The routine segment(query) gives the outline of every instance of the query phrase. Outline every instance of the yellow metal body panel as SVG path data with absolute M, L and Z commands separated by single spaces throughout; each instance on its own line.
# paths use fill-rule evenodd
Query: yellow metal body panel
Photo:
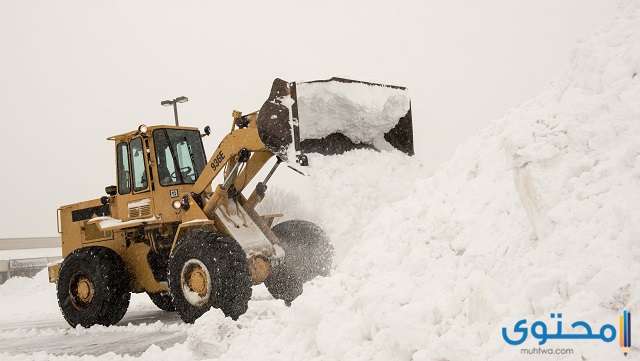
M 115 250 L 117 252 L 123 251 L 125 247 L 124 240 L 118 237 L 115 237 L 113 231 L 101 231 L 96 225 L 91 223 L 92 219 L 100 216 L 97 214 L 91 214 L 91 211 L 96 209 L 102 205 L 99 199 L 97 199 L 61 207 L 59 210 L 60 224 L 61 228 L 62 254 L 63 258 L 73 251 L 84 246 L 95 245 L 104 245 Z M 74 211 L 76 215 L 76 219 L 74 222 Z
M 136 243 L 131 245 L 123 252 L 120 255 L 125 263 L 129 272 L 131 283 L 131 288 L 132 292 L 141 292 L 145 291 L 153 293 L 169 290 L 166 284 L 162 284 L 156 281 L 147 260 L 147 255 L 150 250 L 150 246 L 144 243 Z

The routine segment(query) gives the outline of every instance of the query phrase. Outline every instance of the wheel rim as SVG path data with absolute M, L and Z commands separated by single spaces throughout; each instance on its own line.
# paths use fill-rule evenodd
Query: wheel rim
M 74 273 L 71 278 L 71 282 L 69 284 L 69 293 L 71 302 L 74 307 L 79 310 L 85 310 L 91 306 L 95 293 L 94 283 L 91 277 L 87 272 L 81 270 Z
M 191 304 L 198 307 L 205 305 L 209 301 L 211 294 L 211 278 L 207 267 L 200 260 L 194 259 L 189 259 L 183 266 L 181 274 L 181 289 L 186 300 Z

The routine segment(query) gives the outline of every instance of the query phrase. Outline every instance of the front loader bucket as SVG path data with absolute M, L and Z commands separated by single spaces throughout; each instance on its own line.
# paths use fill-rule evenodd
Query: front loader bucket
M 313 152 L 328 155 L 338 154 L 354 149 L 364 149 L 386 150 L 397 149 L 409 155 L 414 155 L 411 109 L 410 101 L 406 88 L 339 78 L 333 78 L 326 80 L 288 83 L 280 79 L 274 80 L 270 97 L 260 110 L 258 117 L 259 134 L 265 146 L 286 160 L 295 155 L 299 162 L 304 153 Z

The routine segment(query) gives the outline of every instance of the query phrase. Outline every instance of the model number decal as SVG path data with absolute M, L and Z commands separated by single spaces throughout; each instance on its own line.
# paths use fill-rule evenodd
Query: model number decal
M 212 162 L 211 165 L 211 166 L 215 172 L 222 163 L 225 158 L 225 155 L 224 155 L 221 150 L 215 157 Z

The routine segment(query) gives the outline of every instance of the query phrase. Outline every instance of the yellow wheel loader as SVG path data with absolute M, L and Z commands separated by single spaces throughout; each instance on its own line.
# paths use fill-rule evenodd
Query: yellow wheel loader
M 178 312 L 184 322 L 193 322 L 212 307 L 218 308 L 234 320 L 247 311 L 253 285 L 264 283 L 274 297 L 289 303 L 301 294 L 304 282 L 318 276 L 328 276 L 331 265 L 333 249 L 326 233 L 317 225 L 301 220 L 282 222 L 271 228 L 274 215 L 259 215 L 254 208 L 265 196 L 268 180 L 283 161 L 293 168 L 309 164 L 305 153 L 334 154 L 357 148 L 394 149 L 413 154 L 413 144 L 410 103 L 405 88 L 336 78 L 327 80 L 291 83 L 276 78 L 269 97 L 259 111 L 244 115 L 234 110 L 232 130 L 225 136 L 210 158 L 206 158 L 202 139 L 211 133 L 207 126 L 203 135 L 197 128 L 179 126 L 176 113 L 176 125 L 140 126 L 137 130 L 107 138 L 115 143 L 117 185 L 105 187 L 107 195 L 100 198 L 60 207 L 57 215 L 62 244 L 62 261 L 49 267 L 49 281 L 57 283 L 57 298 L 63 316 L 71 326 L 114 325 L 126 314 L 131 292 L 146 292 L 159 309 Z M 258 183 L 247 197 L 242 192 L 262 168 L 268 164 L 272 167 L 264 180 Z

